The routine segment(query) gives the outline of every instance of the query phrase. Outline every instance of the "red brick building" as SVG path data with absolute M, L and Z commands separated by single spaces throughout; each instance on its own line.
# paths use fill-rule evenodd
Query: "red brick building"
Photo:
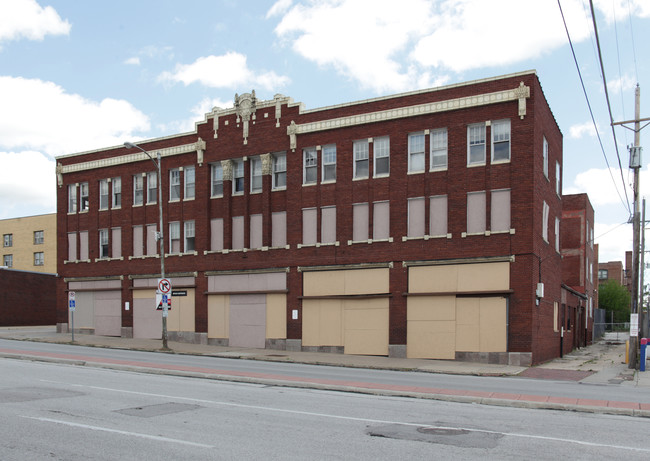
M 563 209 L 561 194 L 562 136 L 534 71 L 309 110 L 280 94 L 269 100 L 257 99 L 254 92 L 235 97 L 234 108 L 212 110 L 193 132 L 138 143 L 151 154 L 161 153 L 166 272 L 176 291 L 168 321 L 171 339 L 231 345 L 525 364 L 541 362 L 559 355 L 558 306 L 562 301 L 562 266 L 558 234 Z M 67 290 L 77 292 L 76 328 L 96 334 L 160 338 L 160 314 L 154 310 L 155 285 L 161 269 L 155 237 L 159 215 L 155 166 L 143 152 L 118 146 L 58 157 L 58 329 L 68 329 Z

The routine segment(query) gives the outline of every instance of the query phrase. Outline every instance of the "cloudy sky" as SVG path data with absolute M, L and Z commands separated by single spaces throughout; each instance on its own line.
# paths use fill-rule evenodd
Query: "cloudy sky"
M 90 1 L 50 0 L 0 0 L 0 219 L 55 212 L 55 156 L 189 131 L 213 106 L 231 107 L 234 95 L 255 89 L 258 98 L 269 99 L 279 92 L 312 108 L 533 69 L 537 70 L 546 96 L 564 136 L 564 193 L 587 192 L 596 210 L 596 240 L 601 249 L 600 261 L 623 260 L 625 250 L 631 248 L 631 226 L 627 224 L 631 199 L 627 146 L 633 143 L 633 133 L 619 126 L 615 130 L 623 171 L 619 169 L 588 0 L 321 0 L 193 0 L 185 3 L 172 0 L 100 0 Z M 650 98 L 650 0 L 593 0 L 613 120 L 620 121 L 634 118 L 634 88 L 638 82 L 642 90 L 641 117 L 650 117 Z M 591 118 L 560 11 L 564 14 L 595 121 Z M 650 190 L 650 169 L 642 167 L 642 193 Z M 641 145 L 649 134 L 642 131 Z

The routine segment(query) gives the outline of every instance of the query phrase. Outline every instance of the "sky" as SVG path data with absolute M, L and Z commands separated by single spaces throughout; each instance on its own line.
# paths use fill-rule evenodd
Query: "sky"
M 628 221 L 633 208 L 628 147 L 635 141 L 632 130 L 609 123 L 634 119 L 634 93 L 637 83 L 641 89 L 641 118 L 649 117 L 650 71 L 650 0 L 593 0 L 605 79 L 601 67 L 589 0 L 257 0 L 195 0 L 184 2 L 169 0 L 0 0 L 0 219 L 56 212 L 55 157 L 191 131 L 215 107 L 232 107 L 234 95 L 255 91 L 259 100 L 272 99 L 278 92 L 304 104 L 308 109 L 535 69 L 564 139 L 563 193 L 588 193 L 596 213 L 595 237 L 600 249 L 600 262 L 622 260 L 632 245 L 632 229 Z M 650 170 L 645 160 L 641 170 L 641 195 L 650 194 Z M 648 138 L 650 126 L 641 132 L 641 147 Z M 567 34 L 567 29 L 575 52 L 575 61 Z

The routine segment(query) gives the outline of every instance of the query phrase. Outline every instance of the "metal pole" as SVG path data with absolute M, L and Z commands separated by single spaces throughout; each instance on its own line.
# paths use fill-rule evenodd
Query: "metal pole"
M 159 206 L 159 231 L 161 267 L 161 278 L 165 278 L 165 247 L 164 243 L 163 220 L 162 189 L 161 158 L 160 151 L 157 154 L 157 170 L 158 184 Z M 167 329 L 168 307 L 167 303 L 163 303 L 162 322 L 162 348 L 166 350 L 168 347 L 168 333 Z
M 642 338 L 648 338 L 648 331 L 647 320 L 649 316 L 648 313 L 644 313 L 644 273 L 645 265 L 644 261 L 645 243 L 645 198 L 642 199 L 642 216 L 641 231 L 640 272 L 640 298 L 639 321 Z
M 639 192 L 640 186 L 639 182 L 640 172 L 640 163 L 634 167 L 634 204 L 633 227 L 633 250 L 632 273 L 632 285 L 633 283 L 631 314 L 638 314 L 639 310 L 639 254 L 640 232 L 640 213 Z M 640 144 L 640 89 L 638 83 L 635 92 L 635 110 L 634 147 L 637 148 Z M 628 368 L 636 368 L 636 363 L 638 344 L 638 336 L 634 337 L 630 337 L 629 359 Z

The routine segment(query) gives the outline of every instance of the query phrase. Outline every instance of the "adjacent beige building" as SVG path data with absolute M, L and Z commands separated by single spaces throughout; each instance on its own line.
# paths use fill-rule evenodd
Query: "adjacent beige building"
M 2 234 L 2 258 L 0 265 L 13 269 L 47 273 L 56 273 L 56 213 L 0 220 L 0 234 Z

